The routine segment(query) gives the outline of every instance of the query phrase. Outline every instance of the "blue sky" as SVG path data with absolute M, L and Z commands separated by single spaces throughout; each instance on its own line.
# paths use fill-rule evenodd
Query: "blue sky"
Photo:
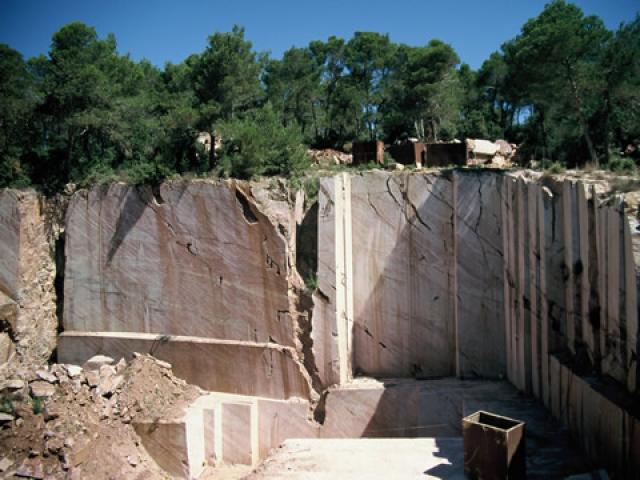
M 215 31 L 229 31 L 235 23 L 246 27 L 246 35 L 257 51 L 269 51 L 277 59 L 290 46 L 306 46 L 310 40 L 325 40 L 332 35 L 349 38 L 354 31 L 374 31 L 390 34 L 393 41 L 422 46 L 435 37 L 453 45 L 463 61 L 476 68 L 505 41 L 515 36 L 524 22 L 542 10 L 546 0 L 386 0 L 326 0 L 322 1 L 292 0 L 233 1 L 177 0 L 0 0 L 0 43 L 7 43 L 27 57 L 48 52 L 52 34 L 65 24 L 77 20 L 95 27 L 101 37 L 114 32 L 120 53 L 128 53 L 136 60 L 145 58 L 162 67 L 166 61 L 178 63 L 192 53 L 199 53 L 205 48 L 208 36 Z M 610 29 L 615 29 L 623 21 L 631 21 L 640 9 L 639 0 L 575 0 L 587 14 L 598 14 Z

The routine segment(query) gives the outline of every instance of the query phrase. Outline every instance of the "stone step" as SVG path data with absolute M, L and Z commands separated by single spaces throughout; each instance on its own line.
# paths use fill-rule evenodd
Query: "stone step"
M 461 438 L 461 418 L 480 409 L 526 422 L 527 440 L 527 467 L 533 478 L 556 478 L 558 472 L 576 473 L 594 466 L 586 464 L 582 454 L 572 446 L 568 434 L 534 399 L 525 397 L 505 381 L 460 380 L 453 378 L 434 380 L 390 379 L 380 380 L 359 378 L 347 385 L 331 388 L 326 396 L 324 423 L 313 422 L 309 401 L 297 398 L 285 400 L 211 392 L 199 398 L 188 407 L 183 418 L 177 423 L 136 424 L 136 428 L 146 448 L 159 464 L 173 475 L 183 478 L 197 478 L 207 467 L 233 464 L 255 466 L 261 461 L 271 462 L 270 453 L 286 441 L 303 438 L 336 441 L 373 437 L 386 439 L 408 437 L 419 445 L 424 438 L 439 439 L 440 443 Z
M 300 363 L 295 360 L 296 354 L 294 349 L 276 344 L 215 339 L 189 336 L 172 336 L 157 334 L 126 332 L 99 332 L 65 331 L 58 337 L 58 357 L 60 362 L 81 365 L 95 354 L 104 354 L 116 359 L 123 357 L 129 359 L 134 352 L 147 353 L 172 364 L 175 375 L 208 391 L 213 391 L 278 399 L 293 397 L 309 398 L 311 390 L 309 378 Z
M 208 466 L 235 465 L 255 465 L 288 438 L 318 437 L 318 425 L 311 421 L 309 403 L 301 399 L 277 400 L 266 398 L 213 392 L 199 398 L 188 407 L 183 417 L 175 422 L 160 422 L 136 423 L 135 428 L 148 452 L 166 470 L 174 476 L 182 478 L 198 478 Z

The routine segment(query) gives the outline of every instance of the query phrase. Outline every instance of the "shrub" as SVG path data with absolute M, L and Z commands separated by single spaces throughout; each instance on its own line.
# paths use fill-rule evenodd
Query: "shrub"
M 11 399 L 7 396 L 3 395 L 0 395 L 0 412 L 6 413 L 9 414 L 13 414 L 14 412 L 14 406 Z
M 636 167 L 635 163 L 633 159 L 628 157 L 623 157 L 616 155 L 611 155 L 608 165 L 609 170 L 620 173 L 632 173 L 635 171 Z
M 217 127 L 223 142 L 220 165 L 223 174 L 227 176 L 246 179 L 264 175 L 268 176 L 273 175 L 291 176 L 301 172 L 310 165 L 310 160 L 302 143 L 302 137 L 296 125 L 285 127 L 269 102 L 249 117 L 224 122 Z
M 541 165 L 544 170 L 551 174 L 559 174 L 565 172 L 565 167 L 563 163 L 556 161 L 552 162 L 547 160 L 544 160 Z
M 33 397 L 31 400 L 33 413 L 36 414 L 42 413 L 44 410 L 44 402 L 43 398 L 39 397 Z

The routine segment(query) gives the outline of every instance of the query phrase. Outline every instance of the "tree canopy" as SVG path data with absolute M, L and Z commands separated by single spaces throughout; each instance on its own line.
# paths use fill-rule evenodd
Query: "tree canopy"
M 465 138 L 501 138 L 520 144 L 524 158 L 550 159 L 571 164 L 605 164 L 628 145 L 640 145 L 640 16 L 612 31 L 607 29 L 600 18 L 586 15 L 575 4 L 554 0 L 536 17 L 526 22 L 517 36 L 503 44 L 476 70 L 463 63 L 451 45 L 434 38 L 417 47 L 394 42 L 386 33 L 357 32 L 349 39 L 331 37 L 287 50 L 279 60 L 254 50 L 242 27 L 210 35 L 206 48 L 177 64 L 168 63 L 162 68 L 120 54 L 113 34 L 101 39 L 92 27 L 76 22 L 64 26 L 53 35 L 48 54 L 26 60 L 8 45 L 0 44 L 0 186 L 37 184 L 47 191 L 57 191 L 70 181 L 82 184 L 119 179 L 135 182 L 154 182 L 171 175 L 188 173 L 241 176 L 298 174 L 308 166 L 305 151 L 308 147 L 341 149 L 355 140 L 382 140 L 389 143 L 411 137 L 430 142 Z M 209 132 L 225 140 L 217 154 L 202 150 L 195 140 L 200 132 Z

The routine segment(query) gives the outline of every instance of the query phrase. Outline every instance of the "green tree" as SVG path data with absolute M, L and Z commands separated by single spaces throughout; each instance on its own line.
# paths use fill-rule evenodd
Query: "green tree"
M 396 70 L 390 86 L 390 106 L 383 108 L 386 118 L 385 125 L 388 137 L 414 135 L 419 139 L 435 141 L 450 138 L 456 135 L 459 122 L 463 91 L 456 65 L 459 63 L 459 59 L 452 47 L 438 40 L 433 40 L 425 47 L 415 47 L 403 46 L 399 49 L 400 67 Z
M 269 102 L 265 106 L 255 111 L 253 115 L 221 122 L 218 127 L 223 139 L 223 150 L 221 156 L 221 166 L 224 174 L 231 177 L 242 178 L 249 178 L 265 175 L 280 175 L 287 176 L 299 173 L 309 166 L 309 159 L 303 146 L 299 128 L 295 125 L 283 126 L 282 121 Z
M 504 55 L 499 52 L 494 52 L 490 56 L 482 65 L 476 76 L 476 86 L 479 91 L 481 100 L 486 107 L 485 112 L 489 113 L 486 119 L 488 132 L 492 132 L 495 136 L 504 137 L 513 127 L 517 112 L 518 103 L 514 98 L 513 92 L 509 91 L 507 83 L 508 70 L 508 66 L 504 59 Z
M 571 135 L 572 130 L 578 130 L 583 138 L 592 163 L 598 165 L 598 155 L 589 122 L 597 110 L 603 79 L 597 61 L 610 37 L 610 33 L 599 18 L 594 16 L 585 16 L 580 8 L 561 0 L 554 0 L 546 6 L 539 16 L 528 21 L 522 28 L 521 34 L 503 46 L 513 88 L 518 87 L 523 93 L 523 100 L 531 104 L 536 118 L 542 125 L 543 137 L 550 137 L 547 126 L 556 119 L 555 134 L 564 138 Z
M 599 126 L 603 133 L 604 151 L 608 161 L 612 141 L 621 148 L 628 144 L 640 144 L 640 14 L 633 21 L 621 25 L 609 42 L 606 48 L 599 66 L 605 79 L 605 87 L 603 93 L 603 103 L 601 119 Z
M 344 52 L 344 65 L 348 69 L 350 82 L 353 87 L 352 91 L 357 97 L 358 108 L 354 112 L 354 123 L 356 136 L 361 136 L 361 129 L 364 128 L 367 137 L 371 140 L 377 139 L 379 132 L 379 112 L 381 105 L 385 100 L 387 81 L 395 65 L 396 46 L 390 41 L 389 36 L 373 32 L 356 32 L 346 45 Z
M 322 66 L 309 48 L 291 48 L 284 53 L 282 60 L 270 60 L 266 66 L 264 78 L 267 97 L 277 111 L 281 112 L 285 126 L 294 122 L 299 125 L 303 135 L 314 140 L 321 134 L 319 132 Z
M 350 82 L 345 66 L 345 52 L 346 44 L 343 38 L 332 36 L 325 42 L 319 41 L 313 41 L 308 45 L 312 55 L 318 64 L 322 66 L 321 83 L 321 102 L 322 118 L 320 130 L 320 136 L 315 143 L 320 146 L 342 147 L 345 142 L 352 140 L 355 133 L 351 127 L 352 112 L 358 108 L 354 89 Z
M 94 29 L 77 21 L 63 27 L 54 34 L 48 60 L 41 58 L 34 61 L 34 68 L 41 72 L 41 83 L 44 99 L 39 112 L 46 142 L 47 164 L 41 172 L 42 181 L 51 183 L 55 180 L 64 183 L 72 179 L 78 181 L 93 169 L 109 170 L 114 162 L 119 163 L 132 154 L 126 133 L 130 125 L 132 103 L 118 102 L 117 97 L 133 96 L 139 87 L 140 75 L 131 59 L 117 56 L 115 39 L 111 34 L 104 40 L 99 40 Z
M 231 32 L 217 32 L 209 37 L 209 44 L 203 53 L 194 59 L 192 68 L 193 82 L 195 94 L 199 102 L 203 119 L 211 126 L 219 119 L 232 119 L 257 106 L 263 94 L 261 89 L 260 80 L 261 65 L 264 59 L 252 51 L 252 43 L 244 38 L 244 28 L 235 25 Z
M 5 44 L 0 44 L 0 186 L 19 185 L 26 185 L 30 183 L 28 166 L 24 161 L 23 157 L 30 148 L 32 112 L 36 99 L 36 93 L 33 89 L 33 82 L 21 54 Z

